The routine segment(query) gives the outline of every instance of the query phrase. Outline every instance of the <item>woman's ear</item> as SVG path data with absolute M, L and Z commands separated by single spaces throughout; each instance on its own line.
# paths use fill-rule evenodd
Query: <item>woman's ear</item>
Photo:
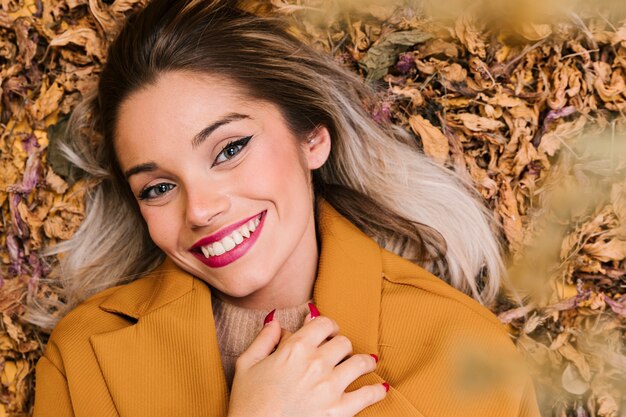
M 325 163 L 329 156 L 331 148 L 331 138 L 328 129 L 323 125 L 319 125 L 309 134 L 306 141 L 302 145 L 305 159 L 309 170 L 314 170 L 320 167 Z

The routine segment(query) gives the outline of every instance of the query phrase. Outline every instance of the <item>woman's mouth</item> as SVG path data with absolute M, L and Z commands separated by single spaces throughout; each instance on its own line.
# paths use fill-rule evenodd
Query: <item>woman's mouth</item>
M 233 231 L 228 231 L 226 235 L 217 240 L 213 237 L 202 239 L 191 248 L 192 254 L 209 267 L 221 267 L 230 264 L 244 255 L 252 246 L 260 234 L 264 222 L 266 210 L 258 215 L 236 226 Z M 225 233 L 219 233 L 220 235 Z

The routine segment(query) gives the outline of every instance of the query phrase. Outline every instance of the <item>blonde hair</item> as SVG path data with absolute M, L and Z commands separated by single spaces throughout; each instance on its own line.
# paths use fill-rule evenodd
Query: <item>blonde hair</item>
M 33 301 L 26 319 L 44 328 L 52 328 L 64 314 L 87 297 L 103 289 L 130 281 L 151 270 L 163 260 L 163 254 L 152 242 L 116 160 L 112 145 L 119 105 L 134 92 L 153 83 L 165 72 L 176 71 L 224 76 L 243 86 L 252 97 L 272 102 L 278 106 L 291 130 L 301 139 L 320 125 L 327 126 L 332 138 L 332 152 L 325 165 L 313 172 L 314 195 L 323 197 L 359 228 L 386 249 L 419 264 L 488 307 L 494 303 L 505 273 L 496 222 L 472 187 L 464 178 L 434 162 L 420 152 L 410 134 L 397 126 L 376 123 L 362 104 L 374 101 L 373 92 L 355 75 L 337 65 L 330 57 L 315 51 L 289 34 L 281 21 L 270 17 L 258 17 L 241 10 L 233 1 L 153 0 L 145 9 L 131 16 L 111 47 L 100 77 L 97 93 L 85 99 L 73 112 L 69 125 L 70 139 L 65 147 L 67 157 L 97 183 L 88 195 L 86 218 L 73 238 L 58 245 L 51 253 L 63 254 L 55 274 L 61 288 L 63 301 Z M 49 314 L 52 307 L 61 313 L 54 317 Z

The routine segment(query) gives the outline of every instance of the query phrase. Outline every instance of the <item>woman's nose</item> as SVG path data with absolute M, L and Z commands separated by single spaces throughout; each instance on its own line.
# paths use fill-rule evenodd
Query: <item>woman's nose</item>
M 187 194 L 185 211 L 186 221 L 190 228 L 194 228 L 206 226 L 220 213 L 227 211 L 231 201 L 225 193 L 221 193 L 215 190 L 211 190 L 207 185 L 198 185 L 187 190 Z

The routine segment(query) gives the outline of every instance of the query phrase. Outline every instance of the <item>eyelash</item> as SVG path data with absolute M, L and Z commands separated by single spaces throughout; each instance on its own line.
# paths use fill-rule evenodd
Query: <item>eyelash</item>
M 237 146 L 241 146 L 237 153 L 230 158 L 227 158 L 227 160 L 231 159 L 237 156 L 237 155 L 248 143 L 252 137 L 252 135 L 250 135 L 237 140 L 229 142 L 220 152 L 218 156 L 214 162 L 213 166 L 215 166 L 216 162 L 220 155 L 224 154 L 224 153 L 227 149 L 232 148 Z
M 247 146 L 248 142 L 252 139 L 253 135 L 250 135 L 237 140 L 229 142 L 220 152 L 217 157 L 212 166 L 217 165 L 217 161 L 220 155 L 224 154 L 224 152 L 228 149 L 236 147 L 241 147 L 236 151 L 238 152 L 225 160 L 229 160 L 237 156 L 241 150 Z M 153 186 L 147 187 L 141 190 L 138 196 L 138 200 L 152 200 L 161 196 L 151 196 L 149 195 L 158 188 L 164 186 L 169 187 L 168 190 L 163 191 L 161 195 L 162 195 L 169 191 L 175 187 L 173 184 L 167 183 L 160 183 Z

